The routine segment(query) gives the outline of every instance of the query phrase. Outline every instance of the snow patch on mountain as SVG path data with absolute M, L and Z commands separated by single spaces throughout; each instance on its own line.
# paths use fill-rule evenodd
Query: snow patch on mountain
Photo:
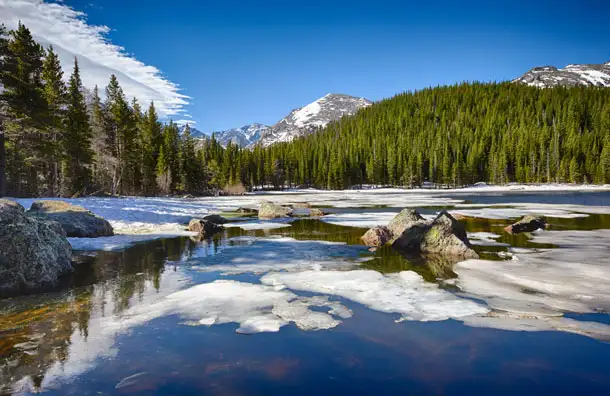
M 216 140 L 225 148 L 229 143 L 236 144 L 242 148 L 255 143 L 260 139 L 262 133 L 271 127 L 257 123 L 251 124 L 240 127 L 214 133 Z

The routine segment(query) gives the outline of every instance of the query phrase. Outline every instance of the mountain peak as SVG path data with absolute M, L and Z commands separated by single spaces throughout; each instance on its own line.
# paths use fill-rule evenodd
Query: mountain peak
M 373 103 L 365 98 L 359 98 L 343 94 L 329 93 L 324 96 L 300 108 L 295 109 L 287 116 L 261 134 L 260 144 L 267 146 L 280 142 L 287 142 L 293 140 L 295 137 L 307 135 L 345 116 L 349 116 L 355 114 L 359 109 L 369 106 Z
M 534 67 L 522 76 L 512 81 L 528 85 L 543 88 L 558 86 L 591 86 L 610 87 L 610 62 L 603 64 L 570 64 L 562 68 L 551 66 Z

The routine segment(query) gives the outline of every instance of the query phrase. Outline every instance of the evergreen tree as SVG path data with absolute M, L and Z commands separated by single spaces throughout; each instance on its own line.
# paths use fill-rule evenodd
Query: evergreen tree
M 34 195 L 39 193 L 38 186 L 41 167 L 45 158 L 46 138 L 44 131 L 47 119 L 47 105 L 43 95 L 43 86 L 41 77 L 44 51 L 40 45 L 33 40 L 31 33 L 25 26 L 20 23 L 17 29 L 10 32 L 10 38 L 7 46 L 8 54 L 3 61 L 2 83 L 4 88 L 2 95 L 3 100 L 7 109 L 7 119 L 4 124 L 6 136 L 8 140 L 7 166 L 10 191 L 13 195 Z
M 141 130 L 142 152 L 143 156 L 142 163 L 142 169 L 143 191 L 144 195 L 153 195 L 158 192 L 158 188 L 156 180 L 157 165 L 159 158 L 159 154 L 162 141 L 162 126 L 158 119 L 155 107 L 152 101 L 149 107 L 143 118 L 141 125 Z
M 68 90 L 68 102 L 66 122 L 66 130 L 63 142 L 65 152 L 63 166 L 62 196 L 71 196 L 85 193 L 90 186 L 91 180 L 90 166 L 93 160 L 91 129 L 89 122 L 77 58 L 75 58 L 73 72 L 70 78 Z
M 54 51 L 51 45 L 47 50 L 42 69 L 42 78 L 44 85 L 43 95 L 48 109 L 47 132 L 48 137 L 44 142 L 46 146 L 44 152 L 46 153 L 45 160 L 46 170 L 45 174 L 48 183 L 44 195 L 51 196 L 55 196 L 59 194 L 60 186 L 60 174 L 61 160 L 64 154 L 62 145 L 64 137 L 62 135 L 66 118 L 65 110 L 66 104 L 66 88 L 63 79 L 63 73 L 58 56 Z
M 188 124 L 186 124 L 181 138 L 182 142 L 181 146 L 182 148 L 180 154 L 181 158 L 182 188 L 185 192 L 194 193 L 198 191 L 198 179 L 202 177 L 201 173 L 199 171 L 199 164 L 195 148 L 195 144 L 190 132 L 190 128 Z
M 0 92 L 0 197 L 4 197 L 6 194 L 6 159 L 5 136 L 4 123 L 7 118 L 7 110 L 3 94 Z M 8 40 L 6 27 L 2 24 L 0 24 L 0 85 L 4 86 L 5 80 L 9 78 L 8 69 L 6 65 L 9 61 L 10 53 L 8 47 Z

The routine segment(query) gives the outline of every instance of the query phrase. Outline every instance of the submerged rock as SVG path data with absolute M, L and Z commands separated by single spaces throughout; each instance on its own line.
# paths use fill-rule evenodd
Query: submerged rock
M 392 239 L 392 235 L 388 227 L 384 226 L 377 226 L 368 230 L 361 238 L 365 245 L 373 247 L 379 247 L 383 246 L 387 243 Z
M 213 215 L 208 215 L 203 218 L 203 220 L 211 221 L 211 222 L 215 224 L 222 225 L 228 223 L 228 220 L 225 218 L 217 214 L 211 214 Z
M 316 208 L 312 208 L 309 213 L 311 217 L 321 217 L 326 215 L 327 213 L 321 209 Z
M 190 231 L 197 232 L 199 239 L 203 239 L 209 237 L 210 237 L 224 229 L 224 227 L 209 220 L 203 219 L 193 219 L 189 222 L 188 229 Z
M 239 207 L 236 212 L 240 214 L 251 215 L 257 215 L 258 213 L 258 209 Z
M 61 226 L 57 222 L 42 218 L 26 216 L 24 208 L 15 202 L 0 199 L 0 294 L 5 295 L 56 284 L 60 275 L 72 271 L 71 258 L 72 249 Z
M 511 234 L 515 234 L 525 232 L 532 232 L 538 229 L 545 229 L 547 224 L 546 220 L 544 217 L 529 215 L 525 216 L 517 222 L 505 228 L 504 230 Z
M 27 215 L 35 217 L 44 218 L 58 222 L 65 231 L 68 237 L 75 237 L 90 238 L 108 236 L 114 236 L 113 228 L 108 221 L 94 214 L 90 211 L 80 206 L 75 205 L 62 201 L 47 200 L 43 201 L 37 201 L 33 203 Z
M 288 217 L 292 214 L 293 210 L 291 208 L 278 205 L 267 201 L 262 202 L 259 210 L 258 215 L 260 219 L 269 219 L 283 217 Z

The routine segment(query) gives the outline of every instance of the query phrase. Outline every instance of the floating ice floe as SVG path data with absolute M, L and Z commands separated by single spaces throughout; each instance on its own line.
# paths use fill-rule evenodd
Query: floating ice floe
M 168 234 L 162 233 L 134 234 L 119 234 L 108 237 L 86 238 L 68 238 L 68 240 L 74 250 L 81 251 L 118 251 L 123 250 L 136 244 L 150 241 L 158 239 L 171 238 L 179 236 L 196 236 L 197 233 L 186 231 L 179 231 L 177 230 Z
M 205 247 L 199 247 L 192 252 L 191 261 L 198 264 L 191 268 L 205 272 L 219 272 L 224 274 L 254 273 L 259 274 L 271 271 L 298 271 L 314 269 L 344 269 L 357 267 L 361 262 L 370 258 L 361 258 L 360 254 L 366 252 L 366 248 L 358 245 L 347 245 L 346 243 L 308 240 L 297 240 L 293 238 L 285 237 L 256 238 L 252 237 L 231 238 L 226 246 L 218 253 L 209 253 Z
M 368 213 L 344 213 L 327 215 L 321 218 L 321 220 L 327 223 L 342 226 L 347 226 L 363 228 L 371 228 L 377 226 L 387 225 L 399 212 L 372 212 Z M 422 216 L 428 220 L 434 219 L 436 215 L 423 214 Z
M 335 327 L 342 322 L 333 316 L 346 318 L 351 316 L 351 312 L 339 303 L 330 301 L 324 297 L 300 297 L 287 290 L 283 290 L 266 285 L 246 283 L 229 280 L 218 280 L 213 282 L 197 285 L 170 295 L 152 305 L 140 306 L 129 312 L 123 321 L 123 325 L 131 326 L 144 323 L 155 318 L 168 315 L 177 315 L 190 323 L 209 326 L 217 324 L 234 323 L 240 324 L 236 332 L 248 334 L 263 332 L 277 332 L 283 326 L 292 323 L 305 330 L 320 330 Z M 315 311 L 310 307 L 327 308 L 327 312 Z
M 425 282 L 421 276 L 411 271 L 405 271 L 395 274 L 384 275 L 376 271 L 368 270 L 353 270 L 351 271 L 306 271 L 295 273 L 271 273 L 261 278 L 262 283 L 274 286 L 285 286 L 289 289 L 331 295 L 336 295 L 356 302 L 378 311 L 399 314 L 402 320 L 437 321 L 451 318 L 458 319 L 472 315 L 486 314 L 489 310 L 485 307 L 472 301 L 460 298 L 449 292 L 442 290 L 436 284 Z
M 488 232 L 473 232 L 467 234 L 470 241 L 472 245 L 485 246 L 492 246 L 505 247 L 510 246 L 509 244 L 498 242 L 495 240 L 501 237 L 500 235 Z

